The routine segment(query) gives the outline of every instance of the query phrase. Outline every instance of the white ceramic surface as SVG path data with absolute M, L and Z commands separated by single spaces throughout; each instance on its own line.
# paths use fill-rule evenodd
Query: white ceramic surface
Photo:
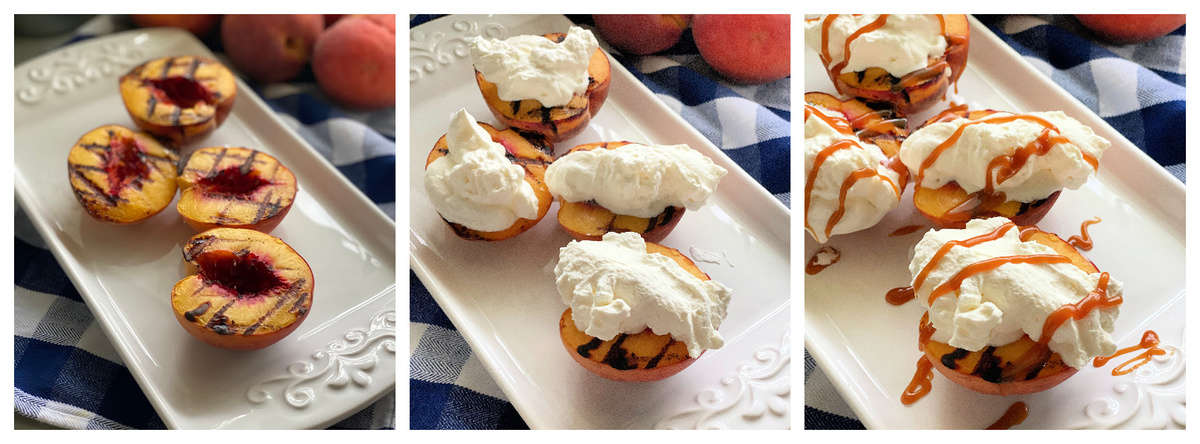
M 86 131 L 109 122 L 134 127 L 118 95 L 117 78 L 136 65 L 153 58 L 182 54 L 213 56 L 192 34 L 180 30 L 154 29 L 126 32 L 77 43 L 25 63 L 15 69 L 15 194 L 167 426 L 181 428 L 288 428 L 323 427 L 356 412 L 395 386 L 395 224 L 299 137 L 290 131 L 246 84 L 238 82 L 239 94 L 229 118 L 209 138 L 188 146 L 245 145 L 272 154 L 296 173 L 300 189 L 292 211 L 274 232 L 309 261 L 315 275 L 314 304 L 308 318 L 295 332 L 275 345 L 255 352 L 236 352 L 209 347 L 187 334 L 176 322 L 169 304 L 170 288 L 185 275 L 180 246 L 195 233 L 182 222 L 173 204 L 163 212 L 135 226 L 120 226 L 94 221 L 78 206 L 66 178 L 66 157 L 71 146 Z
M 790 373 L 788 268 L 789 240 L 789 212 L 778 201 L 649 91 L 612 58 L 612 83 L 606 104 L 581 135 L 556 145 L 556 155 L 582 143 L 624 139 L 656 143 L 687 143 L 731 171 L 702 211 L 689 211 L 664 243 L 694 257 L 693 248 L 724 259 L 697 263 L 707 273 L 735 291 L 721 330 L 727 342 L 723 349 L 709 351 L 693 365 L 676 376 L 655 383 L 619 383 L 598 378 L 574 362 L 561 344 L 556 327 L 564 308 L 554 287 L 552 270 L 559 248 L 571 239 L 556 222 L 557 204 L 535 228 L 515 238 L 496 243 L 470 242 L 457 238 L 434 211 L 423 190 L 422 173 L 428 151 L 445 131 L 451 113 L 463 106 L 479 119 L 498 124 L 480 97 L 463 37 L 482 34 L 493 37 L 565 31 L 571 24 L 564 16 L 451 16 L 429 22 L 410 31 L 412 110 L 410 144 L 411 265 L 524 419 L 532 428 L 780 428 L 789 426 Z
M 1090 126 L 1114 144 L 1102 159 L 1099 174 L 1080 190 L 1065 190 L 1039 227 L 1068 237 L 1079 232 L 1081 221 L 1099 216 L 1104 220 L 1090 229 L 1096 247 L 1084 256 L 1125 283 L 1125 294 L 1114 336 L 1120 347 L 1137 343 L 1145 329 L 1154 329 L 1173 352 L 1127 376 L 1111 377 L 1110 369 L 1125 359 L 1118 359 L 1103 368 L 1086 368 L 1055 388 L 1035 395 L 1001 397 L 976 394 L 936 374 L 931 394 L 909 407 L 898 400 L 914 373 L 917 359 L 917 324 L 924 310 L 914 301 L 898 307 L 887 304 L 883 297 L 890 288 L 907 285 L 910 279 L 907 267 L 912 248 L 924 231 L 901 237 L 887 236 L 900 226 L 929 223 L 912 207 L 910 188 L 899 207 L 871 230 L 835 237 L 828 243 L 842 251 L 841 261 L 814 276 L 805 276 L 806 347 L 860 419 L 868 428 L 982 428 L 997 420 L 1014 401 L 1028 403 L 1030 416 L 1019 428 L 1184 428 L 1184 319 L 1185 274 L 1184 235 L 1184 186 L 1106 123 L 1022 59 L 973 17 L 968 68 L 960 80 L 958 95 L 947 98 L 974 108 L 991 108 L 1016 111 L 1061 110 Z M 835 92 L 814 51 L 806 49 L 806 91 Z M 820 246 L 806 236 L 805 257 L 810 257 Z M 918 123 L 935 111 L 929 111 L 912 119 Z

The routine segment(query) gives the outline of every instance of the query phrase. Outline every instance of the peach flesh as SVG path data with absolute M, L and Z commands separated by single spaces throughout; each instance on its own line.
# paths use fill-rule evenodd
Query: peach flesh
M 195 80 L 182 77 L 169 77 L 161 79 L 149 79 L 144 82 L 153 89 L 155 99 L 160 103 L 177 105 L 183 108 L 191 108 L 200 102 L 215 104 L 216 100 L 208 89 Z
M 252 253 L 237 254 L 230 251 L 216 250 L 202 253 L 195 260 L 199 268 L 199 274 L 207 281 L 212 282 L 234 293 L 238 299 L 259 294 L 284 286 L 284 282 L 271 268 L 266 259 Z
M 244 172 L 237 168 L 227 168 L 215 174 L 201 178 L 197 185 L 201 186 L 208 193 L 232 196 L 247 196 L 262 186 L 271 183 L 261 178 L 257 170 Z

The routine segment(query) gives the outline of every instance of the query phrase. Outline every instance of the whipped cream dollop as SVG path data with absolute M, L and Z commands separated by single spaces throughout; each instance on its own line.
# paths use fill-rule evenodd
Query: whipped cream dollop
M 1031 202 L 1043 199 L 1064 188 L 1076 189 L 1083 185 L 1095 170 L 1088 157 L 1098 161 L 1110 145 L 1109 141 L 1095 134 L 1091 128 L 1059 111 L 1027 113 L 1053 125 L 1058 131 L 1050 131 L 1050 136 L 1063 136 L 1069 141 L 1054 143 L 1046 154 L 1032 154 L 1015 175 L 998 184 L 993 177 L 993 191 L 1004 192 L 1008 201 Z M 1019 119 L 1001 123 L 981 123 L 968 125 L 957 140 L 940 154 L 932 165 L 926 169 L 923 181 L 920 185 L 927 188 L 939 188 L 952 180 L 967 192 L 972 193 L 985 189 L 988 165 L 998 157 L 1011 155 L 1038 139 L 1046 127 L 1035 121 Z M 950 138 L 962 126 L 971 122 L 1013 115 L 1002 111 L 976 120 L 960 119 L 930 124 L 910 134 L 902 144 L 899 157 L 915 178 L 921 166 L 936 148 Z M 993 176 L 1000 172 L 996 169 Z
M 857 180 L 848 190 L 844 203 L 845 211 L 830 231 L 830 235 L 850 233 L 872 227 L 880 221 L 886 213 L 894 209 L 899 205 L 901 194 L 897 192 L 901 180 L 898 172 L 882 164 L 887 158 L 879 146 L 863 141 L 853 134 L 845 134 L 840 132 L 819 116 L 805 113 L 805 180 L 810 176 L 816 159 L 822 151 L 841 140 L 851 140 L 858 144 L 832 152 L 819 167 L 808 196 L 809 200 L 805 214 L 806 229 L 814 239 L 821 243 L 827 242 L 826 229 L 831 216 L 842 205 L 841 190 L 844 182 L 856 171 L 863 169 L 873 169 L 879 174 Z M 816 105 L 809 105 L 812 111 L 835 121 L 848 123 L 842 114 Z
M 725 317 L 732 290 L 714 280 L 701 280 L 687 271 L 673 259 L 661 254 L 647 253 L 645 241 L 636 233 L 606 233 L 600 241 L 572 241 L 560 249 L 559 260 L 554 269 L 556 285 L 564 303 L 571 307 L 573 320 L 577 329 L 602 340 L 610 340 L 619 334 L 636 334 L 649 327 L 657 335 L 669 335 L 675 340 L 686 344 L 691 357 L 698 357 L 704 350 L 722 347 L 724 341 L 718 330 Z
M 505 148 L 492 140 L 490 136 L 464 108 L 452 116 L 446 136 L 449 153 L 433 162 L 425 169 L 424 183 L 427 195 L 439 214 L 447 220 L 478 231 L 498 231 L 510 227 L 518 218 L 533 219 L 537 217 L 539 201 L 531 185 L 525 181 L 525 169 L 507 160 Z
M 936 15 L 902 14 L 888 15 L 885 25 L 878 29 L 864 33 L 852 40 L 850 46 L 850 58 L 842 73 L 863 71 L 872 67 L 879 67 L 898 78 L 914 71 L 926 68 L 930 59 L 940 57 L 946 52 L 947 42 L 942 33 L 940 21 Z M 878 14 L 844 15 L 834 18 L 828 32 L 828 40 L 822 41 L 823 26 L 826 16 L 821 16 L 818 20 L 805 20 L 805 39 L 809 46 L 819 54 L 823 51 L 822 44 L 827 47 L 831 58 L 829 68 L 845 59 L 845 42 L 850 35 L 879 18 Z
M 589 61 L 600 45 L 591 31 L 572 25 L 562 42 L 557 43 L 540 35 L 521 35 L 502 40 L 473 37 L 467 39 L 471 46 L 470 52 L 474 66 L 488 81 L 496 85 L 499 98 L 508 102 L 535 98 L 545 107 L 565 106 L 574 95 L 585 93 L 589 83 L 588 69 Z
M 682 206 L 692 210 L 698 210 L 716 189 L 721 178 L 727 174 L 727 170 L 717 165 L 709 158 L 685 145 L 653 145 L 629 144 L 612 149 L 599 148 L 572 152 L 555 160 L 546 170 L 545 179 L 551 193 L 570 202 L 593 201 L 617 214 L 647 218 L 656 216 L 670 206 Z
M 1045 321 L 1050 314 L 1064 305 L 1077 303 L 1097 287 L 1101 273 L 1088 273 L 1069 263 L 1040 264 L 1008 263 L 992 270 L 972 275 L 964 280 L 957 293 L 952 292 L 941 296 L 928 306 L 928 298 L 932 291 L 971 264 L 1000 256 L 1058 254 L 1050 247 L 1036 242 L 1020 240 L 1019 228 L 1010 228 L 1000 238 L 968 247 L 955 245 L 932 268 L 916 293 L 916 299 L 928 307 L 929 319 L 936 330 L 933 340 L 971 351 L 977 351 L 987 346 L 1002 346 L 1016 341 L 1026 334 L 1036 341 L 1040 339 Z M 1114 308 L 1096 308 L 1079 320 L 1069 319 L 1054 332 L 1047 347 L 1061 355 L 1065 363 L 1075 368 L 1082 368 L 1094 357 L 1112 354 L 1117 348 L 1111 336 L 1119 309 Z M 943 244 L 991 233 L 1011 221 L 1001 217 L 970 220 L 964 229 L 929 230 L 916 246 L 909 270 L 915 280 Z M 1122 283 L 1110 277 L 1106 291 L 1110 298 L 1122 295 Z

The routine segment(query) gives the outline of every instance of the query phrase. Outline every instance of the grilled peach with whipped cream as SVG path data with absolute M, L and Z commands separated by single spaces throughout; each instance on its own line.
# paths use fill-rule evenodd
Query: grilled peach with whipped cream
M 1033 227 L 1021 227 L 1004 217 L 970 220 L 963 229 L 931 229 L 916 246 L 909 269 L 913 276 L 912 287 L 916 299 L 928 309 L 920 324 L 919 347 L 930 364 L 947 378 L 975 392 L 998 395 L 1026 394 L 1046 390 L 1064 381 L 1096 357 L 1109 355 L 1117 348 L 1111 336 L 1122 298 L 1122 284 L 1101 271 L 1065 240 Z
M 856 232 L 874 226 L 890 211 L 897 208 L 907 182 L 907 171 L 895 156 L 906 133 L 903 119 L 888 119 L 888 111 L 876 111 L 853 99 L 844 101 L 823 93 L 808 93 L 805 97 L 805 177 L 804 206 L 805 228 L 814 239 L 821 243 L 827 242 L 832 235 Z
M 915 185 L 914 206 L 938 227 L 961 227 L 968 219 L 980 217 L 1004 216 L 1021 225 L 1034 225 L 1042 219 L 1057 200 L 1061 189 L 1078 189 L 1098 170 L 1100 157 L 1110 145 L 1109 141 L 1095 134 L 1092 129 L 1061 112 L 1014 113 L 990 110 L 969 111 L 965 106 L 956 106 L 936 115 L 907 137 L 901 146 L 899 157 L 909 171 Z
M 457 236 L 469 240 L 499 241 L 513 237 L 533 227 L 546 215 L 553 199 L 544 181 L 546 167 L 553 159 L 547 152 L 551 148 L 537 136 L 524 137 L 512 130 L 499 130 L 483 122 L 478 122 L 463 108 L 451 117 L 448 132 L 437 141 L 427 157 L 424 180 L 426 194 L 436 210 Z
M 647 242 L 634 233 L 608 233 L 599 241 L 573 241 L 560 249 L 559 260 L 554 269 L 556 286 L 563 301 L 568 307 L 560 317 L 559 328 L 562 343 L 572 358 L 590 372 L 611 380 L 641 382 L 660 380 L 678 373 L 690 365 L 707 349 L 720 348 L 725 343 L 718 330 L 725 317 L 732 291 L 702 272 L 691 260 L 675 249 Z
M 486 104 L 500 122 L 521 132 L 537 134 L 551 142 L 565 140 L 581 132 L 604 104 L 611 78 L 610 63 L 591 31 L 573 26 L 565 33 L 552 33 L 541 36 L 523 35 L 500 40 L 477 37 L 470 39 L 476 81 Z
M 622 141 L 584 144 L 573 148 L 550 165 L 546 172 L 546 181 L 551 193 L 559 198 L 558 222 L 574 238 L 584 240 L 598 240 L 607 232 L 635 232 L 651 243 L 660 241 L 670 233 L 681 219 L 686 209 L 699 209 L 715 190 L 719 181 L 727 172 L 707 157 L 685 145 L 646 145 Z
M 969 41 L 969 23 L 965 15 L 858 14 L 850 15 L 833 14 L 805 20 L 806 40 L 818 54 L 831 80 L 839 92 L 869 101 L 891 104 L 901 116 L 927 109 L 944 97 L 950 85 L 956 82 L 966 66 Z

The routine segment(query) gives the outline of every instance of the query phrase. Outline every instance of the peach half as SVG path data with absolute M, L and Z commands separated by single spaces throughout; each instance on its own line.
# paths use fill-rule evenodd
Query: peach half
M 670 206 L 656 216 L 648 218 L 617 214 L 592 201 L 568 202 L 560 198 L 560 206 L 557 216 L 558 223 L 573 237 L 580 240 L 601 240 L 606 232 L 638 232 L 646 242 L 658 242 L 665 238 L 681 220 L 687 208 Z M 626 141 L 583 144 L 573 148 L 567 153 L 596 149 L 613 149 L 633 143 Z
M 484 122 L 477 122 L 491 137 L 493 141 L 502 145 L 506 151 L 506 158 L 511 162 L 525 168 L 525 181 L 530 184 L 539 201 L 537 218 L 533 219 L 518 219 L 509 227 L 503 230 L 490 232 L 480 231 L 443 219 L 457 236 L 467 240 L 498 241 L 513 237 L 526 231 L 542 220 L 548 211 L 553 199 L 544 181 L 546 167 L 553 161 L 553 157 L 548 153 L 553 147 L 537 134 L 523 135 L 510 128 L 502 131 Z M 427 157 L 426 168 L 436 160 L 449 154 L 448 143 L 444 134 L 435 144 Z
M 293 204 L 297 190 L 297 181 L 292 172 L 273 157 L 260 151 L 242 147 L 208 147 L 195 150 L 182 163 L 178 179 L 181 191 L 177 209 L 188 225 L 198 231 L 221 227 L 254 229 L 266 233 L 274 229 L 284 218 Z
M 923 351 L 936 369 L 948 379 L 976 392 L 994 395 L 1017 395 L 1034 393 L 1050 389 L 1077 373 L 1078 369 L 1068 366 L 1056 352 L 1025 335 L 1015 342 L 997 347 L 990 346 L 974 352 L 931 340 L 923 344 Z M 1096 266 L 1071 245 L 1054 234 L 1034 229 L 1023 229 L 1022 240 L 1036 242 L 1053 248 L 1057 254 L 1068 257 L 1073 265 L 1089 273 L 1099 272 Z M 933 329 L 924 318 L 922 329 Z
M 284 338 L 299 326 L 310 311 L 313 300 L 314 277 L 308 263 L 291 247 L 278 238 L 253 230 L 233 228 L 218 228 L 195 235 L 183 245 L 183 256 L 190 274 L 176 283 L 171 294 L 171 304 L 175 317 L 188 333 L 208 344 L 227 349 L 250 350 L 264 348 Z
M 90 216 L 99 220 L 123 224 L 137 222 L 153 216 L 165 208 L 174 198 L 176 190 L 176 165 L 179 157 L 148 134 L 116 125 L 105 125 L 90 131 L 82 136 L 71 149 L 68 156 L 68 175 L 72 190 L 77 200 Z
M 156 58 L 134 68 L 119 79 L 120 94 L 128 113 L 139 128 L 178 146 L 188 142 L 202 138 L 221 125 L 231 110 L 237 94 L 237 86 L 233 74 L 222 64 L 212 59 L 194 56 Z
M 913 201 L 915 208 L 936 226 L 942 228 L 962 228 L 970 219 L 1000 216 L 1008 218 L 1018 225 L 1024 226 L 1035 225 L 1047 214 L 1057 200 L 1061 192 L 1056 192 L 1044 199 L 1028 203 L 1006 200 L 986 195 L 982 192 L 968 193 L 955 182 L 950 182 L 939 188 L 928 188 L 916 183 Z M 954 107 L 932 117 L 924 123 L 922 127 L 936 122 L 952 120 L 959 117 L 974 120 L 980 119 L 997 112 L 993 110 L 968 111 L 965 107 Z
M 571 315 L 572 311 L 568 307 L 559 319 L 559 331 L 562 342 L 571 357 L 588 371 L 610 380 L 633 382 L 646 382 L 660 380 L 677 374 L 695 362 L 697 358 L 690 357 L 685 343 L 676 340 L 669 335 L 658 335 L 648 328 L 636 334 L 620 334 L 607 341 L 588 335 L 576 327 Z M 671 258 L 691 274 L 703 280 L 710 280 L 709 276 L 701 271 L 694 262 L 675 249 L 648 242 L 646 246 L 647 253 L 659 253 Z
M 605 102 L 611 80 L 610 65 L 606 54 L 598 48 L 592 56 L 588 66 L 589 84 L 584 94 L 577 94 L 565 105 L 553 107 L 545 107 L 537 100 L 505 101 L 499 98 L 497 86 L 489 81 L 479 72 L 475 72 L 476 82 L 489 109 L 500 122 L 521 132 L 537 134 L 552 143 L 570 138 L 582 131 Z M 558 42 L 563 41 L 567 35 L 563 33 L 544 34 L 545 38 Z
M 942 56 L 929 61 L 926 68 L 910 73 L 898 78 L 879 67 L 872 67 L 862 71 L 836 73 L 832 70 L 826 70 L 840 92 L 869 101 L 889 103 L 901 115 L 909 115 L 927 109 L 940 100 L 948 90 L 950 84 L 956 82 L 966 65 L 970 37 L 969 24 L 966 15 L 954 14 L 942 14 L 941 19 L 944 26 L 944 34 L 948 43 L 947 49 Z

